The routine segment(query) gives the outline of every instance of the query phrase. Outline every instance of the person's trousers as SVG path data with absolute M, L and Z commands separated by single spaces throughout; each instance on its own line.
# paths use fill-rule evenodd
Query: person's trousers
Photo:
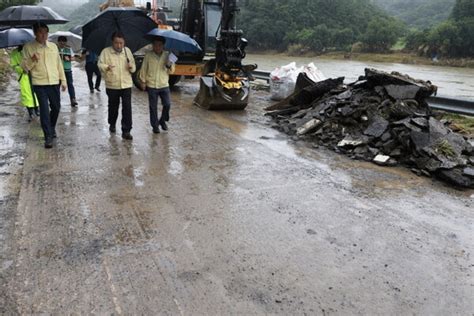
M 33 89 L 37 97 L 39 103 L 40 113 L 40 120 L 42 129 L 44 134 L 45 140 L 51 140 L 55 133 L 55 129 L 58 117 L 60 110 L 60 85 L 46 85 L 42 86 L 38 85 L 34 85 Z
M 99 69 L 97 63 L 95 63 L 89 62 L 91 63 L 86 63 L 85 69 L 87 74 L 89 88 L 92 90 L 95 88 L 99 88 L 100 87 L 101 79 L 101 74 Z M 95 86 L 93 82 L 93 77 L 94 73 L 96 76 L 96 81 Z
M 169 113 L 171 104 L 170 101 L 170 91 L 169 87 L 157 89 L 147 87 L 148 97 L 149 101 L 150 123 L 153 128 L 157 130 L 160 121 L 164 122 L 169 120 Z M 163 107 L 162 110 L 162 114 L 160 119 L 158 119 L 158 98 L 160 98 Z
M 72 71 L 65 71 L 65 73 L 67 84 L 68 92 L 71 100 L 76 98 L 74 85 L 73 84 L 73 76 Z
M 132 88 L 122 89 L 108 89 L 107 87 L 106 91 L 108 98 L 108 121 L 109 125 L 115 127 L 118 116 L 120 104 L 120 99 L 122 102 L 122 112 L 121 127 L 123 133 L 128 133 L 132 128 L 132 119 L 131 96 Z

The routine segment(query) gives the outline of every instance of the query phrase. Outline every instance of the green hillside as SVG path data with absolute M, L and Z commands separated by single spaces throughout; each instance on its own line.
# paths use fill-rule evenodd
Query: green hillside
M 400 19 L 409 25 L 409 26 L 421 29 L 429 28 L 447 20 L 455 4 L 456 0 L 373 0 L 373 3 L 382 8 L 391 15 L 392 15 Z
M 103 3 L 103 0 L 89 0 L 89 2 L 85 3 L 70 13 L 68 17 L 69 23 L 62 25 L 54 26 L 52 30 L 67 30 L 75 26 L 80 25 L 85 23 L 91 19 L 99 13 L 99 5 Z
M 474 0 L 457 0 L 450 14 L 449 19 L 434 27 L 428 30 L 411 33 L 407 40 L 407 46 L 412 49 L 433 57 L 440 58 L 447 56 L 450 57 L 474 57 Z
M 380 47 L 375 50 L 382 50 L 391 46 L 398 37 L 402 27 L 395 19 L 391 18 L 379 8 L 373 5 L 370 0 L 314 0 L 310 1 L 302 0 L 252 0 L 243 6 L 237 24 L 244 30 L 245 36 L 249 39 L 251 47 L 257 49 L 275 49 L 284 50 L 293 45 L 297 45 L 315 51 L 325 51 L 329 49 L 346 49 L 355 42 L 359 40 L 363 41 L 369 33 L 391 37 L 387 40 L 378 38 Z

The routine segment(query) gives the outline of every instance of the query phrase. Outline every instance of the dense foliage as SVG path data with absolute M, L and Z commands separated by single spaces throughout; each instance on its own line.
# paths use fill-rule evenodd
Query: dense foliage
M 435 27 L 429 30 L 419 31 L 414 32 L 407 38 L 407 48 L 422 50 L 421 52 L 432 57 L 446 56 L 455 57 L 474 57 L 474 0 L 456 0 L 456 2 L 449 19 Z
M 69 19 L 71 16 L 74 10 L 76 10 L 80 5 L 84 4 L 83 2 L 76 0 L 40 0 L 42 1 L 38 4 L 40 5 L 49 7 L 62 16 Z
M 420 29 L 430 28 L 448 19 L 449 15 L 452 10 L 456 0 L 373 0 L 374 4 L 375 4 L 382 8 L 391 15 L 405 22 L 408 26 Z
M 349 49 L 352 44 L 357 41 L 362 41 L 368 50 L 382 51 L 388 49 L 395 43 L 403 28 L 395 19 L 390 18 L 379 9 L 372 5 L 370 0 L 270 0 L 251 0 L 243 7 L 239 21 L 239 26 L 243 28 L 245 35 L 249 40 L 253 48 L 260 49 L 272 49 L 285 50 L 294 45 L 317 52 L 326 51 L 332 49 Z
M 105 1 L 101 0 L 88 0 L 90 1 L 80 6 L 69 15 L 68 18 L 70 22 L 64 25 L 58 27 L 63 30 L 67 30 L 78 25 L 82 25 L 94 17 L 100 12 L 98 7 Z

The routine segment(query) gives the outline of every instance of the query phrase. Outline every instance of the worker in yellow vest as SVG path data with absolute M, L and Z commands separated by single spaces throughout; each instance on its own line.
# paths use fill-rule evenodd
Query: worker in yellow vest
M 22 58 L 22 50 L 23 46 L 21 45 L 12 51 L 10 57 L 10 64 L 18 75 L 18 81 L 20 86 L 21 98 L 21 104 L 27 108 L 30 122 L 35 116 L 39 116 L 38 101 L 34 95 L 33 92 L 30 80 L 28 75 L 21 66 Z

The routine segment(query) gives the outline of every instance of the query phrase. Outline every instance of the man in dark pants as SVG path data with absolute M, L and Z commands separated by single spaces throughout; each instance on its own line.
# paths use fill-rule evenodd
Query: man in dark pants
M 98 66 L 104 78 L 106 86 L 106 91 L 108 98 L 108 116 L 109 130 L 112 134 L 116 132 L 116 122 L 118 117 L 118 113 L 120 105 L 120 98 L 122 101 L 122 118 L 121 122 L 122 134 L 122 138 L 128 140 L 134 139 L 130 133 L 132 126 L 131 90 L 133 85 L 132 74 L 136 69 L 134 58 L 129 48 L 125 47 L 125 42 L 123 34 L 119 32 L 115 32 L 112 36 L 112 46 L 103 49 L 99 57 Z
M 35 36 L 35 40 L 25 44 L 23 50 L 23 57 L 22 66 L 24 70 L 30 73 L 33 89 L 39 101 L 40 115 L 40 119 L 45 139 L 45 148 L 53 148 L 53 140 L 56 136 L 56 132 L 55 128 L 60 110 L 60 95 L 59 86 L 61 85 L 62 92 L 66 90 L 66 79 L 61 58 L 56 44 L 47 41 L 49 29 L 46 24 L 40 22 L 33 25 L 33 29 Z
M 94 89 L 100 92 L 101 74 L 98 67 L 97 63 L 98 61 L 98 57 L 96 53 L 90 50 L 86 50 L 83 52 L 83 56 L 85 56 L 86 63 L 85 64 L 85 68 L 88 80 L 88 84 L 90 89 L 90 92 L 93 93 Z M 93 82 L 93 77 L 94 73 L 96 75 L 96 79 L 95 86 Z
M 154 133 L 159 133 L 159 124 L 164 131 L 168 129 L 166 122 L 169 121 L 170 104 L 169 74 L 174 72 L 175 66 L 173 61 L 170 57 L 170 53 L 164 50 L 165 39 L 162 37 L 156 37 L 153 42 L 153 50 L 146 53 L 138 76 L 142 90 L 147 90 L 149 100 L 150 122 Z M 163 106 L 161 117 L 158 121 L 158 113 L 157 109 L 158 99 L 159 97 Z

